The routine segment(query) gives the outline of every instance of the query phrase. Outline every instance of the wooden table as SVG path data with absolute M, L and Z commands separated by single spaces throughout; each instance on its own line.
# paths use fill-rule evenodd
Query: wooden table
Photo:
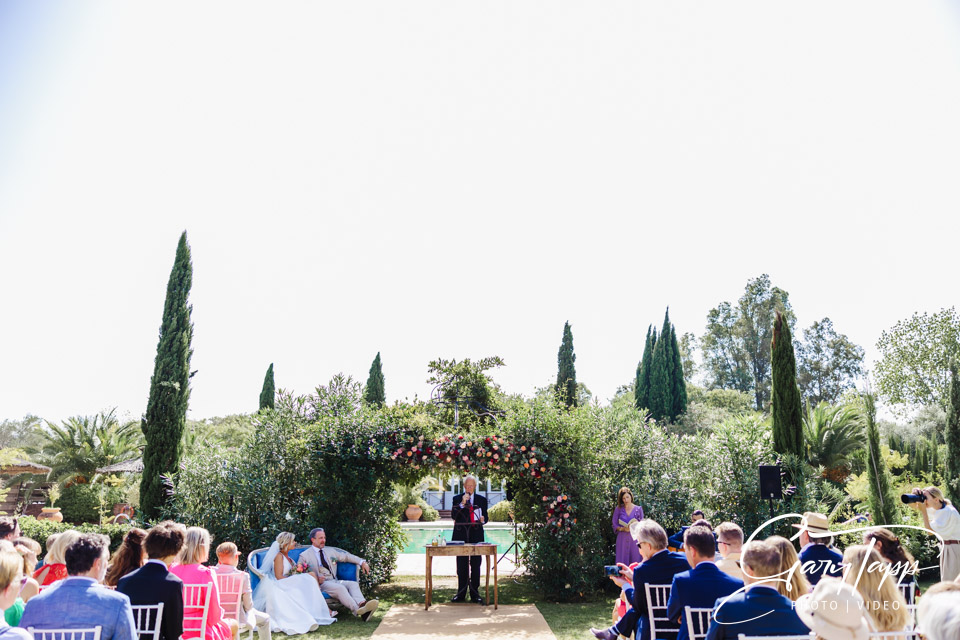
M 425 579 L 426 583 L 425 604 L 425 609 L 429 609 L 432 603 L 433 582 L 432 577 L 432 560 L 434 556 L 471 556 L 480 555 L 485 556 L 486 572 L 486 595 L 485 602 L 489 603 L 491 557 L 493 561 L 494 587 L 494 607 L 498 608 L 497 554 L 497 545 L 493 543 L 479 543 L 475 544 L 451 545 L 440 546 L 426 545 L 426 570 Z

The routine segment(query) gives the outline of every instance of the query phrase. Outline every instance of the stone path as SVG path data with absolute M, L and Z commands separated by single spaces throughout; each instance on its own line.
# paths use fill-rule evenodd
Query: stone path
M 557 640 L 536 605 L 502 605 L 496 610 L 491 606 L 482 607 L 466 604 L 441 604 L 432 606 L 429 611 L 425 611 L 422 604 L 414 605 L 395 605 L 390 608 L 373 634 L 370 640 L 436 640 L 446 638 L 461 640 L 495 640 L 506 639 L 529 640 Z

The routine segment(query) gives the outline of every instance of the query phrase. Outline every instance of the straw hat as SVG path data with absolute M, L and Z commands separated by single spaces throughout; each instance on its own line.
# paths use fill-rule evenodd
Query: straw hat
M 801 530 L 806 530 L 813 537 L 821 537 L 830 534 L 828 517 L 820 513 L 810 512 L 805 512 L 803 516 L 800 524 L 793 524 L 792 526 Z
M 870 628 L 866 615 L 866 607 L 863 599 L 853 586 L 834 579 L 824 579 L 819 582 L 811 594 L 805 594 L 798 599 L 795 605 L 795 609 L 802 622 L 808 626 L 815 634 L 824 640 L 869 640 Z

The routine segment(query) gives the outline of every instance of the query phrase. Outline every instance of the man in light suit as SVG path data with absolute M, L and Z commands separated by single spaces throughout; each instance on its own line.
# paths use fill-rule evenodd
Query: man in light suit
M 71 629 L 101 627 L 101 640 L 138 640 L 130 601 L 126 595 L 110 590 L 98 584 L 104 578 L 107 568 L 109 539 L 103 534 L 83 534 L 65 550 L 65 558 L 68 577 L 41 592 L 27 603 L 20 624 L 22 628 L 51 629 Z
M 337 580 L 336 575 L 336 564 L 341 561 L 358 565 L 367 575 L 371 569 L 365 560 L 338 548 L 327 548 L 325 531 L 321 528 L 315 528 L 310 532 L 311 548 L 304 550 L 300 557 L 306 563 L 317 580 L 321 590 L 335 598 L 363 621 L 367 621 L 379 605 L 379 600 L 373 599 L 368 601 L 361 593 L 358 582 L 349 580 Z
M 451 514 L 454 521 L 452 540 L 472 544 L 484 541 L 483 525 L 488 521 L 487 499 L 476 493 L 478 478 L 469 474 L 463 481 L 464 493 L 454 496 Z M 484 605 L 483 598 L 479 595 L 481 556 L 457 556 L 458 590 L 451 602 L 461 602 L 465 600 L 468 587 L 472 602 Z

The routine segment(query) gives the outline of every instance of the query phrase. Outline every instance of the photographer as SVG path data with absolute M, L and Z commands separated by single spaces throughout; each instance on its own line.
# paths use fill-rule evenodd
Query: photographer
M 931 486 L 924 489 L 914 488 L 913 494 L 922 497 L 922 501 L 911 502 L 910 506 L 916 509 L 921 513 L 925 528 L 934 531 L 944 540 L 940 557 L 941 580 L 946 582 L 956 579 L 960 574 L 960 513 L 944 496 L 939 488 Z

